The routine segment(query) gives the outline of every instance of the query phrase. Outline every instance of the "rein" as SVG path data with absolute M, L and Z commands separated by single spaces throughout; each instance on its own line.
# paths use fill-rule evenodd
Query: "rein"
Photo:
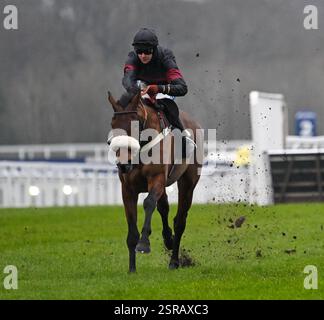
M 145 129 L 147 118 L 148 114 L 146 109 L 141 99 L 140 100 L 140 107 L 143 111 L 144 115 L 144 121 L 142 126 L 143 126 L 142 130 Z M 114 116 L 129 114 L 136 113 L 137 115 L 137 110 L 133 110 L 129 111 L 122 111 L 114 112 Z

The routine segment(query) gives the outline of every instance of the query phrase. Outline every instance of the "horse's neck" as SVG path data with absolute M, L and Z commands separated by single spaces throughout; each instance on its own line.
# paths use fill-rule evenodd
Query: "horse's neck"
M 161 130 L 160 122 L 159 120 L 158 111 L 157 111 L 151 107 L 148 106 L 143 104 L 144 107 L 147 113 L 146 128 L 154 129 L 158 131 L 159 133 Z

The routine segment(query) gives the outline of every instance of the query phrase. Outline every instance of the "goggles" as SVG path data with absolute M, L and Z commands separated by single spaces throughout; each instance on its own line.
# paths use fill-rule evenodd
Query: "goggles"
M 149 55 L 153 53 L 153 48 L 137 48 L 139 49 L 135 49 L 136 54 L 140 55 L 141 54 Z

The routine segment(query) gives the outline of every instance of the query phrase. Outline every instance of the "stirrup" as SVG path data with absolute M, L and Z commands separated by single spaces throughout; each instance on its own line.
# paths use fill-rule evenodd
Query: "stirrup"
M 195 142 L 191 136 L 191 133 L 186 129 L 184 130 L 183 130 L 182 134 L 185 134 L 183 135 L 186 140 L 186 144 L 190 143 L 194 145 L 194 148 L 197 148 L 197 146 Z
M 190 138 L 192 141 L 190 132 L 186 129 L 182 131 L 182 132 L 187 139 L 187 137 Z
M 185 138 L 186 142 L 186 146 L 190 145 L 193 146 L 193 150 L 197 148 L 197 146 L 194 140 L 187 136 Z

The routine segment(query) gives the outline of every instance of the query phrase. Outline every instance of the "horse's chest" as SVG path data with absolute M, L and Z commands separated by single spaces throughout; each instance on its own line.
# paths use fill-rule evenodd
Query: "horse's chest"
M 146 192 L 148 188 L 146 178 L 144 177 L 139 169 L 134 169 L 133 171 L 128 174 L 120 174 L 119 176 L 122 184 L 124 184 L 129 187 L 132 187 L 135 191 L 140 192 Z

